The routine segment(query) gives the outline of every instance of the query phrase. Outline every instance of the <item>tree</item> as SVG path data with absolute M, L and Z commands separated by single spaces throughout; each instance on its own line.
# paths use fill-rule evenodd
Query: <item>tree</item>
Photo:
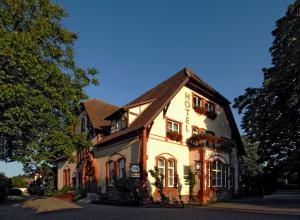
M 262 175 L 261 177 L 262 171 L 262 167 L 263 166 L 258 163 L 259 159 L 259 157 L 257 153 L 258 149 L 257 148 L 257 144 L 253 143 L 252 144 L 246 136 L 242 136 L 242 139 L 246 154 L 242 156 L 239 158 L 239 162 L 241 174 L 241 191 L 242 195 L 246 195 L 255 196 L 259 194 L 261 194 L 262 187 Z
M 11 178 L 12 184 L 14 188 L 27 188 L 28 186 L 28 182 L 25 181 L 23 176 L 15 176 Z
M 260 156 L 259 163 L 266 165 L 264 171 L 264 175 L 270 177 L 274 182 L 280 178 L 287 178 L 300 186 L 300 174 L 299 176 L 300 165 L 299 160 L 300 156 L 300 139 L 299 135 L 300 127 L 300 60 L 300 1 L 298 0 L 289 6 L 285 16 L 277 21 L 276 28 L 272 33 L 275 39 L 270 50 L 272 58 L 272 67 L 263 69 L 264 75 L 264 80 L 260 88 L 247 88 L 244 94 L 235 99 L 234 107 L 239 109 L 239 113 L 243 113 L 242 126 L 250 142 L 258 144 L 258 153 Z
M 89 142 L 84 135 L 74 134 L 73 129 L 77 121 L 77 115 L 79 108 L 79 102 L 87 97 L 83 90 L 85 86 L 98 83 L 94 76 L 97 72 L 94 68 L 84 69 L 80 68 L 74 60 L 73 44 L 77 38 L 77 34 L 62 26 L 61 21 L 66 16 L 66 12 L 61 6 L 54 4 L 49 0 L 0 0 L 0 131 L 0 159 L 7 162 L 20 161 L 28 168 L 34 169 L 43 162 L 53 164 L 57 158 L 63 155 L 70 157 L 75 147 L 82 147 L 89 146 Z

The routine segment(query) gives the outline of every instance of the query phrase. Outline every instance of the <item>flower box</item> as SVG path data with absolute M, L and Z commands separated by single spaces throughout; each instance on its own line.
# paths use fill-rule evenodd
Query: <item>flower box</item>
M 167 132 L 167 137 L 171 140 L 179 142 L 183 141 L 182 140 L 182 135 L 178 133 L 175 131 L 171 131 Z
M 198 106 L 195 106 L 193 107 L 196 112 L 200 114 L 205 114 L 206 113 L 206 109 L 202 107 Z
M 213 120 L 216 119 L 217 115 L 215 112 L 212 112 L 206 111 L 205 114 L 207 117 Z

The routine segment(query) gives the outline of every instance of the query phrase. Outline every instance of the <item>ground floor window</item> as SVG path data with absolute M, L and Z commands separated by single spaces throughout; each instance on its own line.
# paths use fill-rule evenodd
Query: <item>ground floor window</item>
M 163 186 L 171 187 L 174 187 L 176 182 L 175 177 L 176 179 L 176 160 L 171 158 L 170 159 L 160 158 L 157 161 L 157 166 L 160 174 L 164 175 Z
M 119 159 L 118 162 L 118 178 L 120 179 L 125 178 L 125 159 L 121 158 L 123 159 Z
M 113 185 L 114 183 L 115 170 L 114 167 L 114 161 L 109 161 L 108 165 L 109 173 L 108 183 L 109 185 Z
M 217 160 L 215 160 L 212 164 L 212 186 L 215 187 L 222 187 L 222 185 L 223 163 L 221 161 Z
M 210 187 L 227 187 L 228 183 L 226 182 L 229 181 L 229 187 L 231 184 L 231 175 L 232 177 L 231 170 L 230 170 L 229 174 L 227 170 L 228 168 L 228 166 L 220 161 L 221 160 L 216 160 L 212 162 L 209 162 L 207 165 L 207 186 Z
M 170 187 L 174 187 L 174 161 L 172 160 L 168 160 L 168 186 Z

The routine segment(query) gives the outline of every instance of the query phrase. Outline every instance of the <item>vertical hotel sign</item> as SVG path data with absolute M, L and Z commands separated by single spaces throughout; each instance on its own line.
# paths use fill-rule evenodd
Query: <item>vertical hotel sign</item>
M 186 116 L 185 120 L 186 128 L 186 132 L 189 132 L 190 124 L 190 115 L 189 115 L 191 104 L 191 94 L 187 92 L 185 92 L 185 103 L 184 101 Z

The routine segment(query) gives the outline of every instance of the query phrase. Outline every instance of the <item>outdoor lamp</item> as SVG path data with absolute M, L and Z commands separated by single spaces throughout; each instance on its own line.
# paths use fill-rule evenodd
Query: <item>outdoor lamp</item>
M 196 160 L 195 163 L 195 173 L 198 174 L 200 173 L 201 166 L 201 162 L 198 160 Z

